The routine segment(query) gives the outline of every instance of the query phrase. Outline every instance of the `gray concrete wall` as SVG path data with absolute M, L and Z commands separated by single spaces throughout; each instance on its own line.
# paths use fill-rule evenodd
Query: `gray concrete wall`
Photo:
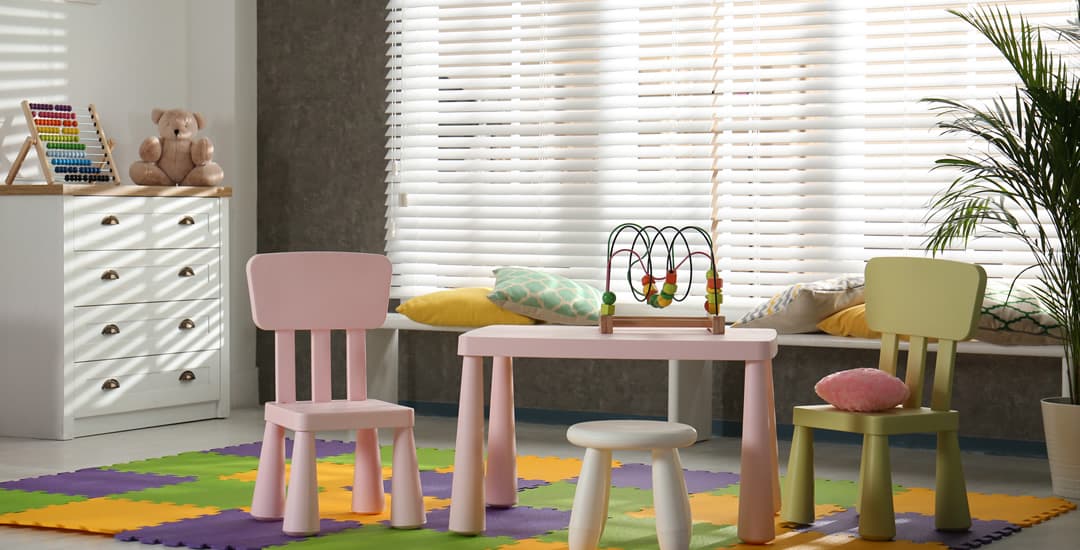
M 258 251 L 319 250 L 383 251 L 384 237 L 385 12 L 382 0 L 261 0 L 258 5 L 258 156 L 259 160 Z M 660 416 L 666 414 L 666 364 L 651 362 L 517 360 L 515 369 L 517 405 L 526 408 Z M 962 435 L 1017 440 L 1042 440 L 1039 398 L 1060 394 L 1060 362 L 1050 359 L 960 355 L 953 406 L 961 410 Z M 460 363 L 455 351 L 456 333 L 404 332 L 401 337 L 401 399 L 452 404 L 457 402 Z M 876 367 L 876 354 L 867 351 L 811 348 L 783 348 L 774 363 L 778 422 L 790 423 L 792 405 L 817 402 L 812 389 L 814 382 L 832 371 L 859 366 Z M 719 365 L 714 380 L 714 418 L 738 421 L 741 417 L 742 369 L 736 365 Z M 259 333 L 257 361 L 260 367 L 260 399 L 273 399 L 273 336 Z M 300 344 L 299 386 L 307 386 L 306 344 Z M 335 357 L 343 357 L 343 342 L 335 339 Z M 343 376 L 339 363 L 334 376 Z

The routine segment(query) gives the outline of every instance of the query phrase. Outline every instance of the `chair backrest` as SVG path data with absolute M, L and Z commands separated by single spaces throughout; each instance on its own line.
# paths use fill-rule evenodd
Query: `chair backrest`
M 365 330 L 382 326 L 387 315 L 392 267 L 389 260 L 383 255 L 348 252 L 286 252 L 254 255 L 247 263 L 247 274 L 252 315 L 255 324 L 262 329 L 275 331 L 275 362 L 276 402 L 296 401 L 295 368 L 295 330 L 311 331 L 311 393 L 313 401 L 331 401 L 330 330 L 344 330 L 346 335 L 347 361 L 347 395 L 350 400 L 366 400 Z
M 879 368 L 896 375 L 900 334 L 910 338 L 905 380 L 911 394 L 903 406 L 909 408 L 921 406 L 928 339 L 936 339 L 938 343 L 931 408 L 935 410 L 948 410 L 950 406 L 956 350 L 956 342 L 970 338 L 976 330 L 986 284 L 986 273 L 980 265 L 948 260 L 911 257 L 882 257 L 870 259 L 865 268 L 866 293 L 866 315 L 868 328 L 882 333 Z

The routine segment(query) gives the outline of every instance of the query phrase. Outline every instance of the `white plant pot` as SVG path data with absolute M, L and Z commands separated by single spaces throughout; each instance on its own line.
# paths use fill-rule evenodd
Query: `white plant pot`
M 1071 404 L 1066 396 L 1041 399 L 1041 406 L 1050 468 L 1053 494 L 1070 499 L 1080 499 L 1080 405 Z

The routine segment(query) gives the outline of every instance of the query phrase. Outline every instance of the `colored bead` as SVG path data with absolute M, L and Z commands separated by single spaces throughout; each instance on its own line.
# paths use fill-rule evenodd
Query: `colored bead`
M 654 307 L 659 307 L 658 302 L 659 298 L 657 294 L 653 294 L 649 296 L 648 296 L 647 300 L 648 304 Z
M 616 297 L 614 293 L 609 291 L 605 291 L 602 296 L 602 300 L 605 305 L 611 305 L 615 303 Z
M 719 301 L 722 302 L 722 293 L 716 292 L 707 292 L 706 295 L 706 300 L 711 303 L 714 303 Z
M 677 284 L 670 282 L 665 282 L 662 288 L 662 292 L 669 295 L 674 296 L 677 290 Z
M 615 310 L 615 306 L 611 304 L 602 304 L 600 307 L 600 315 L 606 316 L 613 315 Z
M 673 284 L 677 282 L 677 272 L 673 270 L 667 272 L 665 278 L 665 282 L 669 284 Z
M 717 305 L 706 301 L 704 304 L 704 307 L 707 313 L 715 315 L 718 313 L 719 309 Z
M 661 295 L 661 297 L 657 300 L 659 308 L 664 308 L 668 306 L 673 302 L 670 298 L 666 298 Z
M 707 279 L 711 279 L 715 277 L 715 273 L 714 269 L 711 268 L 706 271 L 706 277 Z
M 708 290 L 719 289 L 723 289 L 723 280 L 719 278 L 708 278 L 706 284 Z
M 643 285 L 647 285 L 652 283 L 655 282 L 655 278 L 652 276 L 648 274 L 647 274 L 642 277 L 641 281 Z

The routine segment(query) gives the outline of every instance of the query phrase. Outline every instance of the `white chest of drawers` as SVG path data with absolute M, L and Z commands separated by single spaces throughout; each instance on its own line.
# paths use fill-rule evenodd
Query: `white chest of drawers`
M 0 187 L 0 435 L 59 439 L 187 421 L 227 416 L 229 410 L 228 319 L 228 188 L 159 188 L 134 186 L 28 185 Z

